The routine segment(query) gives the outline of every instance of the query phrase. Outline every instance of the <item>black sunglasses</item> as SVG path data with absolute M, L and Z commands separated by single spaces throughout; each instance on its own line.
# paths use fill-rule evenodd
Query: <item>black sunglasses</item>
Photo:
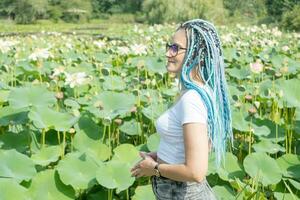
M 177 56 L 179 50 L 181 49 L 186 50 L 186 48 L 180 47 L 181 46 L 175 43 L 173 44 L 166 43 L 166 51 L 169 51 L 170 49 L 170 53 L 171 57 L 173 57 Z

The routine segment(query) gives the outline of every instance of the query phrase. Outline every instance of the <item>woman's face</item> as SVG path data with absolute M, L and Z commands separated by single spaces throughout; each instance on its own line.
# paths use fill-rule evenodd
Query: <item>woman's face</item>
M 173 35 L 170 46 L 171 45 L 172 47 L 169 48 L 165 54 L 167 58 L 167 63 L 166 67 L 168 72 L 175 73 L 177 74 L 180 73 L 185 55 L 186 51 L 186 49 L 181 49 L 183 48 L 187 48 L 186 35 L 185 31 L 184 29 L 180 29 Z M 176 56 L 174 56 L 174 50 L 175 50 L 178 49 L 178 52 Z

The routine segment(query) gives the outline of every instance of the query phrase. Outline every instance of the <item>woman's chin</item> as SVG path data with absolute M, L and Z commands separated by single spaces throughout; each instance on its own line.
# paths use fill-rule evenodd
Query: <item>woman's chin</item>
M 169 65 L 167 65 L 166 68 L 169 73 L 175 73 L 175 75 L 178 71 L 178 69 L 176 69 L 173 67 Z

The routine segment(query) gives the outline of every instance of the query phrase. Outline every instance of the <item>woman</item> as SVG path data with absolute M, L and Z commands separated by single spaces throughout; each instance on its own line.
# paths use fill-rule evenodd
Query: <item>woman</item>
M 226 140 L 228 136 L 233 143 L 230 108 L 224 71 L 223 54 L 220 41 L 215 28 L 211 23 L 200 19 L 196 19 L 185 22 L 178 27 L 172 38 L 172 43 L 167 45 L 167 49 L 166 56 L 168 61 L 166 67 L 169 72 L 176 73 L 179 79 L 179 87 L 181 94 L 177 101 L 164 113 L 158 118 L 155 124 L 157 131 L 161 137 L 158 151 L 149 153 L 139 152 L 143 160 L 138 163 L 131 169 L 132 175 L 137 177 L 146 176 L 151 176 L 152 188 L 157 200 L 178 199 L 217 199 L 205 178 L 208 166 L 208 157 L 212 146 L 215 153 L 215 163 L 218 168 L 224 156 L 226 148 Z

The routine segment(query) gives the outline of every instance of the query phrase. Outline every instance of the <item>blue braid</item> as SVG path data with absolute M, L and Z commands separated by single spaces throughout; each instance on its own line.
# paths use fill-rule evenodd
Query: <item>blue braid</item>
M 232 145 L 233 147 L 232 119 L 231 116 L 230 104 L 227 92 L 228 92 L 225 76 L 224 61 L 221 44 L 218 34 L 215 28 L 211 23 L 201 19 L 194 19 L 196 20 L 191 20 L 184 23 L 177 29 L 184 28 L 187 34 L 187 52 L 185 56 L 180 76 L 180 83 L 187 89 L 194 89 L 199 93 L 202 101 L 203 101 L 208 113 L 208 136 L 212 143 L 212 146 L 216 156 L 215 164 L 218 169 L 223 159 L 225 164 L 226 141 L 229 136 Z M 190 75 L 191 70 L 199 65 L 202 65 L 198 72 L 210 92 L 210 93 L 199 86 L 192 81 Z

